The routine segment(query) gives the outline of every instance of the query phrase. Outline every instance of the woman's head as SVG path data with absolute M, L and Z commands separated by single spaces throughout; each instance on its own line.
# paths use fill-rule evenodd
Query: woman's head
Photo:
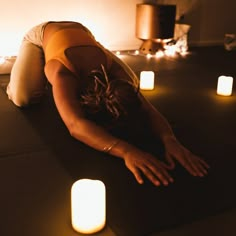
M 89 115 L 94 119 L 101 123 L 105 123 L 108 121 L 113 121 L 126 119 L 130 115 L 134 113 L 136 109 L 140 106 L 140 102 L 138 98 L 138 93 L 139 89 L 138 84 L 131 80 L 121 79 L 109 79 L 107 74 L 103 66 L 101 71 L 96 70 L 91 72 L 89 76 L 91 80 L 91 82 L 81 96 L 80 102 L 84 108 L 85 112 Z

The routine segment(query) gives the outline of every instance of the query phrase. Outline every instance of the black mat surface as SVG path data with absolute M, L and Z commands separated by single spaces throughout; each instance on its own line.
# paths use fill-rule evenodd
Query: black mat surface
M 176 182 L 168 187 L 155 187 L 146 181 L 144 185 L 138 185 L 132 175 L 126 168 L 122 160 L 95 151 L 70 137 L 56 110 L 49 91 L 41 104 L 27 109 L 16 108 L 7 98 L 3 90 L 0 90 L 0 164 L 1 190 L 0 235 L 19 235 L 42 235 L 59 236 L 67 234 L 76 235 L 71 229 L 69 221 L 69 189 L 72 182 L 80 178 L 94 178 L 103 180 L 107 189 L 107 224 L 116 236 L 145 236 L 155 232 L 167 229 L 228 210 L 235 207 L 236 191 L 235 185 L 236 175 L 235 169 L 236 163 L 236 94 L 230 97 L 221 97 L 216 95 L 216 85 L 218 76 L 222 74 L 236 76 L 236 68 L 234 64 L 236 53 L 227 52 L 222 48 L 207 48 L 196 50 L 186 57 L 163 59 L 147 59 L 140 56 L 126 56 L 122 58 L 138 73 L 143 70 L 152 70 L 156 72 L 156 90 L 143 93 L 169 120 L 178 138 L 182 142 L 194 152 L 207 160 L 211 166 L 209 174 L 206 178 L 198 178 L 192 177 L 179 165 L 172 173 Z M 153 150 L 158 152 L 151 140 L 140 140 L 142 146 L 153 146 Z M 112 235 L 111 231 L 104 231 L 100 235 Z M 51 213 L 55 211 L 58 218 L 54 219 Z M 60 225 L 61 231 L 56 231 L 56 224 Z

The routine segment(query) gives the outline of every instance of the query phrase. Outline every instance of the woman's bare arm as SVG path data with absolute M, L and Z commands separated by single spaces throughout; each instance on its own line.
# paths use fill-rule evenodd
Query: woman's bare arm
M 102 127 L 91 121 L 85 118 L 79 102 L 77 92 L 79 88 L 78 80 L 59 62 L 55 60 L 48 62 L 45 71 L 49 81 L 52 85 L 53 96 L 59 113 L 62 119 L 72 136 L 78 140 L 99 151 L 105 151 L 109 149 L 109 147 L 113 146 L 111 150 L 109 150 L 109 154 L 124 159 L 127 168 L 132 172 L 139 183 L 143 183 L 142 173 L 152 182 L 157 186 L 161 184 L 167 185 L 168 183 L 173 181 L 162 164 L 154 157 L 150 154 L 146 153 L 125 141 L 113 136 Z
M 45 69 L 46 74 L 49 81 L 52 85 L 52 88 L 54 100 L 59 113 L 68 130 L 73 137 L 94 148 L 101 151 L 108 145 L 116 140 L 115 137 L 113 137 L 101 127 L 89 120 L 85 118 L 85 117 L 78 99 L 78 94 L 79 86 L 78 79 L 70 72 L 59 62 L 55 60 L 48 63 Z M 117 156 L 122 155 L 122 154 L 117 153 Z
M 201 177 L 207 174 L 207 170 L 209 167 L 207 163 L 203 160 L 191 152 L 180 143 L 175 136 L 170 125 L 163 115 L 147 100 L 140 94 L 140 99 L 142 102 L 143 108 L 148 115 L 150 124 L 153 132 L 157 136 L 161 139 L 165 147 L 166 151 L 166 157 L 169 163 L 168 169 L 173 169 L 175 165 L 173 160 L 175 159 L 180 162 L 189 173 L 195 176 L 199 176 Z

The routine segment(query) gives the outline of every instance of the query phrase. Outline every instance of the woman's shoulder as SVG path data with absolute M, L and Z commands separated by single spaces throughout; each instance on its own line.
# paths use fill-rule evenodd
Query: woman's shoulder
M 130 83 L 132 83 L 134 87 L 138 87 L 139 82 L 138 78 L 135 73 L 135 72 L 130 69 L 128 65 L 123 62 L 119 62 L 121 61 L 119 60 L 112 58 L 112 63 L 110 68 L 109 73 L 114 79 L 118 79 L 125 80 Z
M 74 79 L 74 74 L 63 65 L 60 61 L 56 59 L 51 59 L 53 60 L 48 61 L 46 65 L 45 66 L 45 73 L 47 77 L 47 78 L 52 85 L 56 84 L 58 81 L 59 80 L 63 80 L 65 77 L 67 81 L 68 82 L 73 81 L 73 83 L 77 81 L 77 80 Z
M 83 28 L 85 27 L 81 24 L 77 22 L 69 21 L 49 21 L 45 26 L 44 30 L 44 34 L 43 39 L 45 45 L 47 42 L 54 33 L 63 29 L 78 27 L 79 28 Z

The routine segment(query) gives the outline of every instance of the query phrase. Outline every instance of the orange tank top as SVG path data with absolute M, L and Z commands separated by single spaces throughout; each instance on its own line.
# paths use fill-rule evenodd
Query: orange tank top
M 93 35 L 88 31 L 80 27 L 72 27 L 74 28 L 69 28 L 61 29 L 55 32 L 48 41 L 46 45 L 44 45 L 45 60 L 46 64 L 49 60 L 55 59 L 59 61 L 71 71 L 76 74 L 76 71 L 73 65 L 68 59 L 65 54 L 65 51 L 69 48 L 79 46 L 95 46 L 99 48 L 105 53 L 107 61 L 107 65 L 106 66 L 108 70 L 111 66 L 112 62 L 112 60 L 108 54 L 107 55 L 106 49 L 101 46 L 95 39 Z

